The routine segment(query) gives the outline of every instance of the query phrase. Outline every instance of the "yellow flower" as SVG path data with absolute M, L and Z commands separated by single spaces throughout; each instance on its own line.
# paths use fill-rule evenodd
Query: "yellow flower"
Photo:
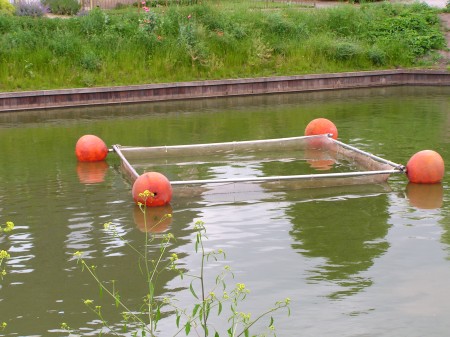
M 90 305 L 93 304 L 93 300 L 87 299 L 85 300 L 84 301 L 85 306 L 86 305 Z
M 0 253 L 0 260 L 6 259 L 10 258 L 10 254 L 6 251 L 5 250 L 1 250 Z
M 13 230 L 14 228 L 14 223 L 10 221 L 8 221 L 7 223 L 6 221 L 6 226 L 4 230 L 4 232 L 8 232 Z
M 80 258 L 82 258 L 80 257 L 84 254 L 82 252 L 78 251 L 77 250 L 74 254 L 75 257 Z

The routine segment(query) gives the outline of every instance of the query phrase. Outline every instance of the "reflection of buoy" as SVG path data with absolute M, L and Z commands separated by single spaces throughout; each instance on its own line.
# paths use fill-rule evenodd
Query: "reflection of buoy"
M 133 215 L 134 221 L 139 229 L 143 232 L 162 233 L 168 229 L 172 222 L 172 208 L 170 204 L 157 207 L 145 207 L 142 209 L 137 205 L 135 205 Z
M 445 169 L 444 162 L 442 158 L 437 152 L 430 150 L 423 150 L 413 155 L 408 162 L 406 166 L 406 173 L 408 178 L 410 182 L 414 183 L 431 184 L 441 182 L 444 175 Z
M 305 156 L 310 167 L 321 171 L 329 170 L 334 167 L 335 161 L 335 160 L 331 158 L 330 157 L 328 153 L 320 150 L 314 149 L 305 149 Z
M 98 137 L 94 135 L 84 135 L 77 141 L 75 151 L 78 161 L 85 162 L 90 162 L 101 161 L 105 159 L 108 153 L 108 149 L 105 143 Z
M 338 131 L 334 123 L 327 119 L 323 118 L 318 118 L 313 120 L 309 123 L 305 129 L 305 136 L 317 135 L 328 134 L 332 134 L 332 139 L 337 139 L 338 135 Z
M 160 173 L 156 172 L 147 172 L 138 177 L 134 183 L 132 189 L 132 196 L 136 203 L 141 203 L 151 207 L 156 206 L 162 206 L 169 203 L 171 201 L 172 193 L 172 188 L 169 181 L 165 176 Z M 145 191 L 149 191 L 151 195 L 143 195 Z
M 442 184 L 418 184 L 409 182 L 406 188 L 406 194 L 410 204 L 411 205 L 417 208 L 426 209 L 436 209 L 442 207 L 443 202 L 444 190 Z
M 108 169 L 108 164 L 104 161 L 100 161 L 96 162 L 77 162 L 77 172 L 80 182 L 86 184 L 92 184 L 104 182 L 106 173 Z

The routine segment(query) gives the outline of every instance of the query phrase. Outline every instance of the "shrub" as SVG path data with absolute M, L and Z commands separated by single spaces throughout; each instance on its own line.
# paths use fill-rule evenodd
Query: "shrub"
M 101 69 L 101 64 L 102 66 L 101 59 L 93 52 L 90 51 L 83 54 L 80 60 L 80 64 L 83 69 L 90 71 L 97 71 Z
M 356 43 L 344 41 L 345 42 L 339 42 L 335 47 L 335 51 L 334 55 L 337 60 L 344 61 L 349 60 L 361 54 L 361 49 Z
M 373 65 L 377 66 L 381 66 L 386 64 L 387 56 L 385 51 L 379 48 L 374 46 L 367 51 L 367 56 Z
M 42 17 L 48 10 L 46 7 L 39 2 L 30 2 L 26 1 L 28 2 L 20 2 L 16 5 L 16 9 L 15 14 L 18 16 Z
M 450 0 L 448 0 L 446 4 L 446 7 L 444 8 L 444 12 L 449 13 L 450 13 Z
M 80 21 L 82 33 L 88 35 L 100 34 L 104 32 L 109 21 L 109 17 L 99 8 L 95 8 L 88 13 L 88 15 L 83 16 Z
M 67 15 L 76 15 L 79 11 L 81 8 L 80 2 L 79 4 L 77 0 L 45 0 L 44 5 L 47 5 L 52 13 L 54 14 Z
M 15 10 L 15 7 L 7 0 L 0 0 L 0 15 L 10 15 L 14 14 Z

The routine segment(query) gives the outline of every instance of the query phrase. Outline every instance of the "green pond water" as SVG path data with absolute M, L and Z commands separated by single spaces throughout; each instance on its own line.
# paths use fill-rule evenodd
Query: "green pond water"
M 341 141 L 395 162 L 405 164 L 414 153 L 426 149 L 437 150 L 448 164 L 450 160 L 450 87 L 399 87 L 184 101 L 133 105 L 6 113 L 0 114 L 0 222 L 13 221 L 17 227 L 11 234 L 0 236 L 0 249 L 7 249 L 11 255 L 6 266 L 8 273 L 0 283 L 0 321 L 9 324 L 0 336 L 65 336 L 59 325 L 64 322 L 88 336 L 97 336 L 101 330 L 99 319 L 83 305 L 83 298 L 102 306 L 105 317 L 113 326 L 119 321 L 121 311 L 104 295 L 100 297 L 98 287 L 87 272 L 82 272 L 72 254 L 81 250 L 87 263 L 97 266 L 98 275 L 111 287 L 113 280 L 125 303 L 137 309 L 146 290 L 136 257 L 122 240 L 103 230 L 104 222 L 112 222 L 123 237 L 140 250 L 145 238 L 139 213 L 131 198 L 131 186 L 121 173 L 119 160 L 113 152 L 105 163 L 89 165 L 78 164 L 74 154 L 75 143 L 83 134 L 96 134 L 108 144 L 143 146 L 187 144 L 302 136 L 307 122 L 318 117 L 328 118 L 337 125 Z M 168 249 L 168 254 L 178 253 L 180 267 L 191 273 L 199 273 L 201 259 L 194 249 L 195 237 L 193 226 L 198 219 L 206 223 L 208 239 L 204 242 L 208 250 L 222 248 L 226 253 L 226 260 L 206 263 L 207 286 L 212 286 L 215 276 L 228 264 L 236 276 L 226 282 L 231 289 L 237 283 L 244 283 L 251 291 L 240 310 L 255 317 L 280 299 L 291 298 L 291 316 L 281 311 L 274 314 L 277 336 L 448 336 L 450 332 L 450 238 L 449 169 L 442 183 L 432 186 L 412 186 L 403 175 L 391 175 L 387 184 L 348 186 L 280 191 L 262 188 L 256 193 L 229 193 L 221 197 L 200 194 L 190 197 L 175 195 L 167 211 L 173 211 L 172 221 L 158 229 L 172 232 L 177 239 Z M 297 173 L 295 162 L 281 162 L 267 170 L 262 162 L 245 163 L 236 161 L 208 171 L 208 178 L 229 173 L 257 175 Z M 194 299 L 189 289 L 189 279 L 180 279 L 173 271 L 161 275 L 155 290 L 158 296 L 175 298 L 181 307 L 192 309 Z M 158 327 L 160 336 L 171 336 L 176 332 L 175 317 L 166 309 Z M 227 321 L 226 311 L 218 318 L 212 318 L 211 326 L 226 337 Z M 149 247 L 150 256 L 158 257 L 157 243 Z M 256 327 L 253 333 L 263 332 L 268 320 Z M 104 329 L 103 337 L 111 335 Z

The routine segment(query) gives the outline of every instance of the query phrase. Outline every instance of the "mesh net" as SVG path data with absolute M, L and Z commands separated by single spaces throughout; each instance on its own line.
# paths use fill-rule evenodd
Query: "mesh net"
M 263 190 L 281 190 L 362 184 L 385 183 L 390 174 L 402 171 L 401 166 L 334 140 L 326 135 L 265 140 L 187 145 L 152 147 L 139 147 L 117 146 L 113 147 L 121 157 L 123 171 L 133 180 L 144 172 L 153 171 L 162 173 L 170 180 L 175 193 L 179 195 L 249 192 L 257 192 Z

